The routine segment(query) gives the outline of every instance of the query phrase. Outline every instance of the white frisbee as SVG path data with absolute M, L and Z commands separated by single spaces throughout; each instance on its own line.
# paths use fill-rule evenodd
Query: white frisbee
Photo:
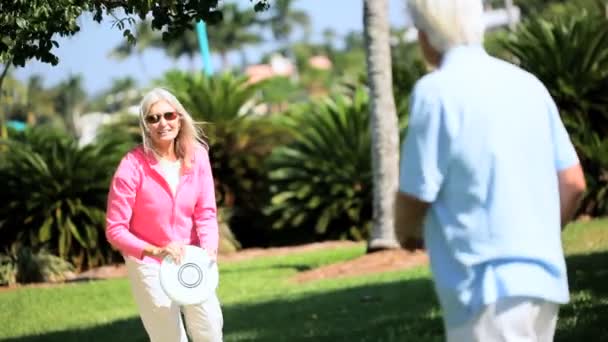
M 180 264 L 176 264 L 171 257 L 165 257 L 160 266 L 160 274 L 159 276 L 162 288 L 169 298 L 181 305 L 199 304 L 205 301 L 213 295 L 219 283 L 219 275 L 217 263 L 210 258 L 204 249 L 194 246 L 189 245 L 184 247 L 184 254 Z

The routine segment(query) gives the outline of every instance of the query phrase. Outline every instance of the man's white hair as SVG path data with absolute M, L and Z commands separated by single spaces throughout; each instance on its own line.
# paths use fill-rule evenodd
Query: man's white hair
M 482 0 L 407 0 L 407 6 L 411 17 L 416 28 L 421 31 L 425 32 L 432 47 L 442 54 L 451 48 L 458 45 L 479 44 L 483 43 L 483 39 L 485 27 L 483 16 L 483 5 Z

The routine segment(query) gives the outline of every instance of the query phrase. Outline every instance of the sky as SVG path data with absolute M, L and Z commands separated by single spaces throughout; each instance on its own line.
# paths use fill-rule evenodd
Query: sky
M 135 79 L 139 86 L 144 86 L 150 81 L 159 77 L 166 71 L 173 68 L 192 70 L 193 66 L 185 57 L 177 62 L 165 56 L 162 51 L 154 49 L 146 51 L 142 58 L 142 64 L 135 55 L 121 61 L 108 56 L 110 51 L 124 39 L 119 29 L 112 26 L 112 19 L 106 18 L 100 23 L 94 22 L 89 14 L 79 18 L 82 30 L 73 37 L 66 38 L 58 37 L 59 47 L 52 50 L 59 58 L 59 64 L 53 66 L 33 60 L 29 61 L 24 68 L 13 69 L 13 76 L 20 80 L 25 80 L 35 74 L 42 76 L 45 86 L 53 86 L 65 79 L 70 75 L 81 75 L 85 89 L 90 96 L 94 96 L 110 86 L 113 80 L 129 76 Z M 310 17 L 313 41 L 320 41 L 324 29 L 331 28 L 339 35 L 355 30 L 362 31 L 362 0 L 296 0 L 293 7 L 306 11 Z M 389 12 L 391 25 L 395 27 L 406 26 L 405 0 L 389 0 Z M 271 50 L 275 46 L 271 41 L 258 47 L 245 48 L 245 52 L 249 61 L 257 61 L 263 53 Z M 249 0 L 230 0 L 242 6 L 252 6 Z M 219 58 L 213 57 L 214 70 L 219 68 Z M 196 61 L 198 68 L 202 68 L 202 62 L 199 57 Z M 210 46 L 212 53 L 214 46 Z

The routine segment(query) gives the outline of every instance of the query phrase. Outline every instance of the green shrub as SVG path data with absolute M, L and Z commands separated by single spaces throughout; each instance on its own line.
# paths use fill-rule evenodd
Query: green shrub
M 607 198 L 608 182 L 606 158 L 608 158 L 608 20 L 597 12 L 591 13 L 581 9 L 574 12 L 570 10 L 560 15 L 556 14 L 550 19 L 535 18 L 522 24 L 515 33 L 504 40 L 504 48 L 512 57 L 515 62 L 538 77 L 546 86 L 558 105 L 562 117 L 578 152 L 587 177 L 588 189 L 579 213 L 597 216 L 608 214 Z
M 290 129 L 294 139 L 292 143 L 274 150 L 268 162 L 270 173 L 272 200 L 264 211 L 275 219 L 273 229 L 305 228 L 319 239 L 345 238 L 362 240 L 368 237 L 372 213 L 371 135 L 369 129 L 369 104 L 368 95 L 361 87 L 354 91 L 353 96 L 339 95 L 304 107 L 286 115 L 281 123 Z
M 56 282 L 65 280 L 67 272 L 71 272 L 75 269 L 70 263 L 59 257 L 54 255 L 43 249 L 37 252 L 33 252 L 30 248 L 24 247 L 17 252 L 17 282 L 24 284 L 28 283 L 51 282 Z
M 74 271 L 74 267 L 68 262 L 59 257 L 54 255 L 43 249 L 35 251 L 28 247 L 24 247 L 16 243 L 9 249 L 7 254 L 0 254 L 0 285 L 7 285 L 48 282 L 57 282 L 64 281 L 69 274 Z
M 8 255 L 0 254 L 0 286 L 12 285 L 16 284 L 17 280 L 17 266 L 15 261 Z
M 5 200 L 0 208 L 0 248 L 8 248 L 15 243 L 36 249 L 45 247 L 52 253 L 72 262 L 80 269 L 96 266 L 111 261 L 116 255 L 107 242 L 104 235 L 106 198 L 110 179 L 121 156 L 124 151 L 110 142 L 105 144 L 89 145 L 80 148 L 76 139 L 61 132 L 41 127 L 26 131 L 21 140 L 5 140 L 1 146 L 5 149 L 3 163 L 0 167 L 0 179 L 3 179 Z

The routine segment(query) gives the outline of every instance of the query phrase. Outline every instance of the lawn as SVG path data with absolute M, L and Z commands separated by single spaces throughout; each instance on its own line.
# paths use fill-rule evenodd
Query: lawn
M 354 246 L 283 256 L 261 258 L 222 265 L 219 293 L 222 302 L 225 321 L 225 341 L 441 341 L 443 332 L 440 313 L 433 291 L 429 272 L 426 267 L 403 271 L 340 279 L 331 279 L 298 285 L 289 282 L 289 277 L 300 271 L 335 262 L 352 259 L 364 253 L 364 246 Z M 127 280 L 119 279 L 64 285 L 46 288 L 28 288 L 0 292 L 0 340 L 25 342 L 38 341 L 146 341 L 146 337 L 136 312 Z M 562 308 L 555 341 L 608 341 L 608 219 L 570 225 L 564 234 L 564 245 L 567 252 L 572 296 L 572 303 Z

